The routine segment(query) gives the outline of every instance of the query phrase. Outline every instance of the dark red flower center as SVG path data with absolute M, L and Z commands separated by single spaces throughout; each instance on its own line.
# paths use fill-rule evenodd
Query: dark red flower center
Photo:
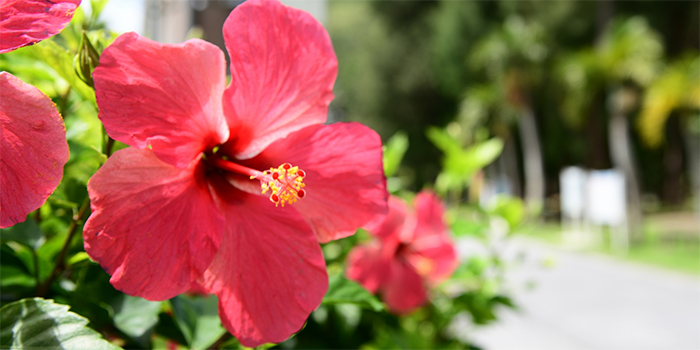
M 269 198 L 276 206 L 295 203 L 299 199 L 306 197 L 306 191 L 302 188 L 306 185 L 302 182 L 307 174 L 301 169 L 288 163 L 284 163 L 278 167 L 263 171 L 255 170 L 228 160 L 216 155 L 211 155 L 206 158 L 207 163 L 216 168 L 226 171 L 249 176 L 251 180 L 256 180 L 260 181 L 262 193 L 271 192 Z

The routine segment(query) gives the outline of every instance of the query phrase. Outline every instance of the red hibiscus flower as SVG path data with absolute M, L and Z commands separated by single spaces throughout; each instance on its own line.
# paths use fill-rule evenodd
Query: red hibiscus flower
M 227 18 L 223 30 L 230 61 L 231 81 L 227 88 L 224 53 L 210 43 L 194 39 L 178 45 L 159 44 L 131 32 L 120 36 L 104 51 L 93 75 L 100 118 L 110 136 L 133 147 L 117 151 L 87 184 L 93 212 L 83 231 L 86 251 L 111 275 L 111 283 L 122 292 L 152 300 L 165 300 L 188 290 L 194 281 L 219 297 L 219 310 L 223 325 L 247 347 L 269 342 L 281 342 L 300 329 L 308 316 L 320 303 L 328 284 L 324 260 L 318 243 L 351 235 L 357 228 L 379 218 L 387 212 L 387 195 L 381 160 L 381 140 L 375 132 L 357 123 L 324 124 L 337 72 L 337 62 L 328 34 L 309 14 L 272 1 L 251 1 L 239 5 Z
M 424 304 L 427 300 L 426 285 L 434 284 L 447 278 L 452 274 L 458 263 L 455 250 L 448 237 L 446 226 L 443 219 L 445 208 L 439 198 L 433 192 L 423 191 L 414 198 L 415 212 L 400 198 L 392 196 L 389 200 L 389 212 L 383 221 L 369 230 L 379 239 L 372 245 L 357 246 L 349 254 L 347 275 L 373 293 L 380 293 L 391 311 L 398 314 L 406 313 Z
M 6 72 L 0 72 L 0 90 L 2 94 L 0 101 L 0 153 L 2 157 L 0 164 L 0 228 L 5 228 L 24 221 L 29 213 L 42 205 L 59 184 L 63 174 L 63 168 L 69 157 L 63 121 L 51 100 L 37 89 Z M 41 0 L 5 0 L 0 3 L 0 53 L 5 53 L 24 46 L 38 42 L 60 32 L 70 20 L 76 7 L 80 4 L 80 0 L 49 1 Z
M 69 153 L 63 121 L 51 99 L 37 89 L 6 72 L 0 72 L 0 90 L 2 94 L 0 101 L 0 153 L 3 157 L 0 166 L 0 227 L 5 228 L 24 221 L 28 214 L 42 205 L 59 184 L 63 173 L 63 168 L 69 157 Z
M 76 8 L 80 5 L 81 0 L 2 0 L 0 4 L 0 54 L 38 42 L 59 33 L 70 21 Z

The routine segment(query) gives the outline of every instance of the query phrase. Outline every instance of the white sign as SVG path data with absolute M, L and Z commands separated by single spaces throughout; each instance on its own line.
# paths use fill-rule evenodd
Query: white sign
M 590 171 L 587 177 L 586 210 L 586 216 L 593 224 L 616 226 L 626 223 L 626 193 L 624 176 L 622 172 L 615 170 Z
M 584 169 L 575 166 L 571 166 L 563 169 L 560 174 L 560 195 L 562 216 L 570 219 L 579 220 L 583 219 L 585 211 L 586 179 L 586 173 Z

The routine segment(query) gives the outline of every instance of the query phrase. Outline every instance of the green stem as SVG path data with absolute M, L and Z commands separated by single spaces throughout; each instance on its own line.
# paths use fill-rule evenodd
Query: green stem
M 70 86 L 66 91 L 65 93 L 60 95 L 58 100 L 59 104 L 58 103 L 58 108 L 61 118 L 65 119 L 65 117 L 67 110 L 68 100 L 68 96 L 71 90 Z
M 103 125 L 102 129 L 103 139 L 103 146 L 102 150 L 104 154 L 108 157 L 111 156 L 115 140 L 110 137 L 106 132 L 106 131 Z
M 39 279 L 39 268 L 38 257 L 35 249 L 32 249 L 33 260 L 34 264 L 34 275 L 37 286 L 40 282 Z
M 107 142 L 105 148 L 105 152 L 104 152 L 107 157 L 111 156 L 115 140 L 108 136 Z
M 58 255 L 52 272 L 48 278 L 42 283 L 37 285 L 36 295 L 42 297 L 49 291 L 50 287 L 55 280 L 66 268 L 65 262 L 65 258 L 71 244 L 73 238 L 82 218 L 88 210 L 90 202 L 89 197 L 84 201 L 76 215 L 74 215 L 70 224 L 66 238 L 62 248 Z
M 211 345 L 210 344 L 209 349 L 220 349 L 221 345 L 226 341 L 231 338 L 231 334 L 230 334 L 227 332 L 226 332 L 217 340 Z

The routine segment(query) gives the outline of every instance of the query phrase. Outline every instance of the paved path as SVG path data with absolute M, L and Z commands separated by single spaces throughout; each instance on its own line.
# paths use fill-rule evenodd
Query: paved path
M 515 300 L 520 307 L 520 311 L 500 310 L 501 321 L 493 325 L 473 330 L 471 336 L 475 344 L 487 350 L 548 350 L 629 349 L 700 350 L 700 278 L 625 262 L 611 257 L 589 253 L 579 253 L 566 251 L 523 239 L 517 239 L 509 251 L 527 251 L 525 263 L 511 272 L 509 280 L 514 289 Z M 548 268 L 543 266 L 542 260 L 554 260 L 554 265 Z M 535 287 L 529 290 L 522 288 L 529 281 L 535 281 Z

